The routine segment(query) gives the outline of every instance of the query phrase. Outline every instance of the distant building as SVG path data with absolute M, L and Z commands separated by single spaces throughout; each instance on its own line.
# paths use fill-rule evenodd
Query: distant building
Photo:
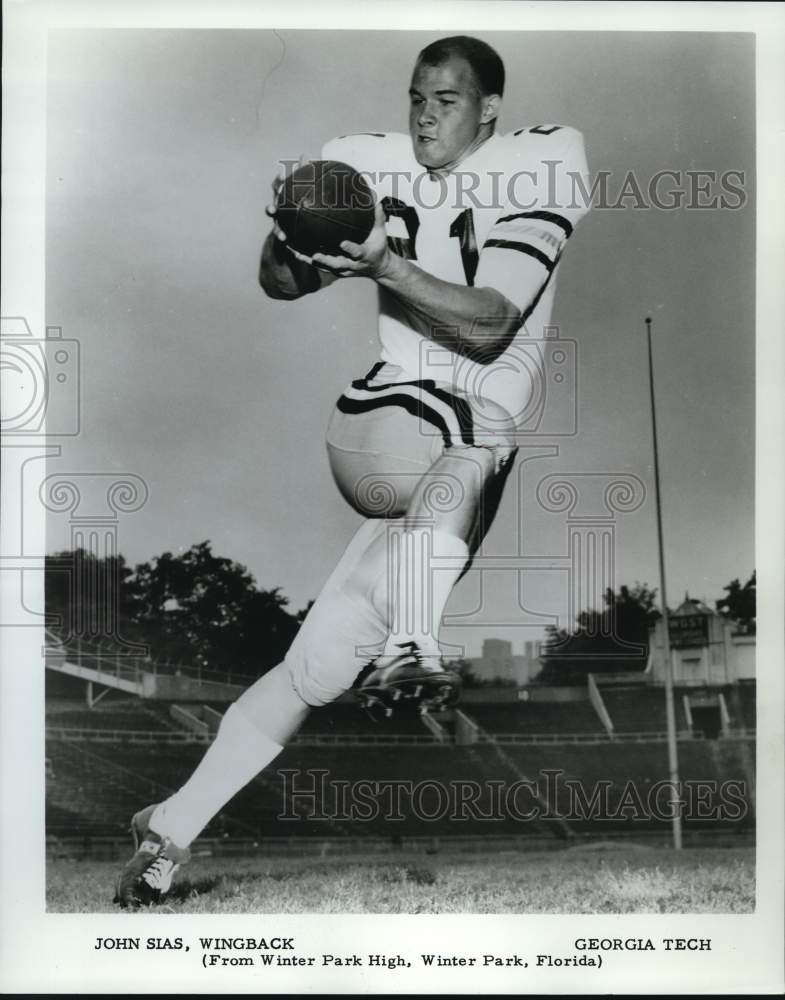
M 723 617 L 702 602 L 685 596 L 685 601 L 669 616 L 671 645 L 675 685 L 724 685 L 755 679 L 755 636 L 741 633 L 734 622 Z M 653 683 L 664 683 L 665 676 L 664 623 L 660 619 L 650 634 L 649 660 L 646 671 Z
M 483 640 L 482 655 L 468 659 L 472 672 L 479 682 L 503 682 L 520 686 L 526 685 L 539 670 L 540 666 L 536 653 L 537 644 L 533 642 L 524 642 L 524 655 L 513 654 L 511 641 L 488 638 Z

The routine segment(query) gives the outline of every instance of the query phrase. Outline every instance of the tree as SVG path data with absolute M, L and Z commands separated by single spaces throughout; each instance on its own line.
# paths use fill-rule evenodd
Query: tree
M 88 640 L 93 639 L 114 641 L 138 639 L 134 623 L 140 609 L 139 594 L 134 574 L 122 555 L 99 558 L 83 548 L 72 551 L 61 551 L 45 557 L 45 572 L 44 576 L 46 611 L 48 621 L 63 638 L 77 634 Z
M 148 646 L 156 657 L 228 673 L 259 675 L 283 659 L 309 608 L 292 615 L 287 609 L 288 601 L 279 588 L 260 590 L 245 566 L 214 554 L 207 540 L 176 556 L 169 552 L 131 569 L 121 555 L 100 559 L 83 549 L 46 556 L 45 567 L 46 612 L 50 623 L 64 638 L 69 636 L 119 645 L 126 641 Z
M 264 672 L 282 661 L 297 632 L 304 617 L 303 610 L 294 615 L 285 610 L 290 600 L 280 593 L 280 588 L 255 592 L 245 607 L 238 634 L 237 660 L 246 664 L 250 672 Z
M 446 669 L 458 674 L 464 688 L 473 688 L 482 686 L 482 681 L 476 675 L 469 660 L 465 658 L 458 658 L 445 663 Z
M 167 551 L 153 561 L 136 566 L 136 582 L 143 606 L 136 620 L 154 648 L 166 657 L 216 670 L 243 673 L 261 673 L 281 660 L 299 627 L 299 621 L 285 609 L 289 600 L 276 588 L 270 591 L 258 590 L 253 577 L 243 565 L 213 554 L 210 541 L 203 541 L 177 557 Z
M 726 592 L 726 596 L 716 601 L 715 606 L 719 614 L 737 623 L 741 634 L 756 634 L 756 570 L 752 575 L 742 587 L 738 578 L 733 580 L 723 588 Z
M 537 680 L 552 684 L 584 684 L 588 672 L 638 672 L 645 669 L 648 658 L 649 631 L 661 615 L 655 606 L 656 590 L 636 582 L 635 587 L 622 586 L 617 594 L 608 588 L 604 595 L 605 608 L 601 611 L 595 610 L 582 611 L 577 618 L 577 627 L 570 631 L 550 626 L 541 656 L 543 666 Z

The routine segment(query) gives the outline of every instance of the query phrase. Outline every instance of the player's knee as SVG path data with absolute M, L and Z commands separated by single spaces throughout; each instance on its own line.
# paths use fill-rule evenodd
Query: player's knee
M 332 594 L 322 595 L 312 607 L 285 658 L 294 689 L 307 704 L 316 707 L 328 704 L 350 689 L 357 676 L 369 660 L 380 653 L 386 639 L 387 631 L 381 617 L 369 601 L 357 601 L 341 588 Z
M 285 664 L 289 671 L 292 686 L 302 700 L 311 707 L 321 707 L 335 700 L 350 687 L 354 678 L 349 679 L 347 684 L 340 681 L 336 670 L 331 668 L 339 665 L 330 663 L 330 652 L 328 648 L 317 650 L 313 645 L 301 644 L 297 648 L 292 647 L 285 657 Z
M 348 690 L 362 667 L 358 667 L 351 677 L 341 678 L 340 662 L 331 662 L 330 649 L 319 650 L 305 646 L 289 652 L 284 660 L 290 674 L 292 686 L 302 700 L 311 707 L 321 707 L 335 700 Z
M 474 424 L 473 429 L 473 443 L 468 449 L 481 467 L 486 481 L 507 468 L 517 452 L 516 434 L 515 422 L 507 410 L 499 404 L 488 400 L 473 400 L 472 407 Z
M 450 454 L 461 461 L 452 466 L 456 470 L 462 486 L 471 490 L 484 487 L 499 474 L 508 469 L 517 450 L 515 443 L 511 440 L 496 438 L 476 443 L 473 445 L 450 449 Z

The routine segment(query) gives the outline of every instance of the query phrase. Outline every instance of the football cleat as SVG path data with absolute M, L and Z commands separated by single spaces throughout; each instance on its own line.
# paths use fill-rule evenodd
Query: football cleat
M 445 709 L 456 703 L 460 695 L 460 679 L 457 674 L 445 670 L 439 656 L 426 655 L 415 642 L 411 642 L 401 646 L 402 652 L 396 655 L 379 657 L 370 664 L 370 672 L 355 690 L 355 694 L 363 706 L 373 715 L 380 714 L 389 717 L 396 708 L 416 706 L 420 712 Z
M 134 841 L 135 853 L 124 867 L 117 880 L 114 902 L 125 908 L 137 908 L 158 903 L 169 890 L 175 873 L 179 867 L 190 859 L 190 851 L 179 847 L 166 837 L 162 837 L 149 828 L 149 820 L 157 805 L 152 805 L 137 813 L 132 817 L 130 830 Z

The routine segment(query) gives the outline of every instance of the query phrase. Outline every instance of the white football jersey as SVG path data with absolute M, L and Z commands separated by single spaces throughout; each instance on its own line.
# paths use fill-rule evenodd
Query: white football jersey
M 531 341 L 541 341 L 549 324 L 560 255 L 578 220 L 587 212 L 588 174 L 581 132 L 559 125 L 540 125 L 490 137 L 446 177 L 433 176 L 416 161 L 408 134 L 370 133 L 343 136 L 326 143 L 321 157 L 346 162 L 362 173 L 386 209 L 388 239 L 393 250 L 432 275 L 449 283 L 497 289 L 524 314 L 524 323 L 503 355 L 488 365 L 479 364 L 445 349 L 428 336 L 427 322 L 385 289 L 379 288 L 379 332 L 385 381 L 432 379 L 463 392 L 499 403 L 514 417 L 525 412 L 532 394 Z M 476 317 L 481 330 L 483 317 Z

